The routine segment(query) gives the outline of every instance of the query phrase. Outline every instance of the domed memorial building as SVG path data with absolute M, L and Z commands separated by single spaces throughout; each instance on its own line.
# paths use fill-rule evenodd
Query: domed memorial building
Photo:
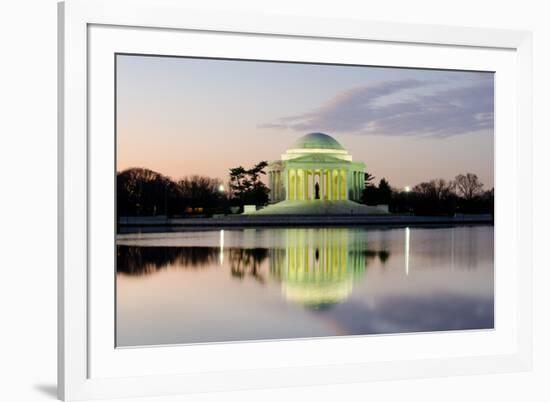
M 270 205 L 254 213 L 260 214 L 370 214 L 385 213 L 381 209 L 360 204 L 364 187 L 365 163 L 353 161 L 352 156 L 338 141 L 329 135 L 317 132 L 308 134 L 297 139 L 291 147 L 282 155 L 280 160 L 270 162 L 267 169 L 270 193 Z

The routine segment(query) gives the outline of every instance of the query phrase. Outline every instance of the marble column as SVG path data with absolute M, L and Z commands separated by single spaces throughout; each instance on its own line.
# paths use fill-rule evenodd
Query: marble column
M 279 192 L 280 175 L 280 171 L 276 171 L 275 174 L 275 182 L 274 186 L 275 190 L 275 200 L 278 201 L 279 201 L 279 196 L 280 190 Z
M 292 184 L 293 186 L 292 177 L 292 172 L 289 168 L 288 173 L 288 185 L 287 189 L 288 195 L 288 199 L 291 200 L 292 198 Z
M 297 201 L 301 200 L 300 199 L 300 169 L 296 169 L 296 197 L 293 198 Z
M 351 180 L 349 181 L 350 185 L 350 188 L 348 192 L 353 200 L 356 200 L 356 176 L 355 171 L 353 171 L 349 174 L 351 174 Z
M 303 170 L 301 169 L 298 170 L 299 173 L 298 178 L 299 178 L 297 187 L 298 199 L 299 201 L 303 200 Z
M 278 199 L 278 171 L 274 171 L 276 172 L 273 172 L 273 190 L 272 188 L 273 196 L 273 201 L 277 201 Z
M 327 198 L 328 200 L 332 200 L 332 178 L 331 171 L 329 170 L 326 171 L 327 183 Z
M 323 195 L 322 199 L 325 200 L 327 199 L 327 189 L 328 187 L 326 181 L 326 172 L 325 170 L 321 170 L 321 176 L 322 186 L 323 192 L 322 190 Z
M 333 200 L 337 201 L 338 199 L 338 176 L 333 169 L 332 174 L 332 183 L 333 187 L 332 192 L 333 196 Z
M 341 170 L 337 170 L 338 184 L 337 190 L 338 192 L 338 200 L 342 200 L 343 199 L 342 194 L 342 179 Z
M 295 179 L 296 181 L 295 175 L 295 171 L 293 168 L 289 176 L 289 199 L 294 200 L 295 194 Z
M 305 173 L 303 169 L 300 169 L 300 173 L 299 178 L 300 176 L 298 191 L 300 200 L 304 200 L 304 184 Z
M 356 173 L 356 184 L 357 196 L 357 200 L 359 200 L 361 199 L 360 182 L 360 173 L 358 170 Z
M 309 200 L 309 171 L 307 170 L 303 170 L 303 200 Z
M 277 200 L 280 201 L 282 197 L 281 198 L 282 193 L 281 178 L 281 171 L 278 171 L 277 174 L 277 187 L 276 185 L 277 191 Z
M 319 198 L 323 200 L 325 199 L 325 173 L 322 169 L 319 173 L 319 188 L 320 186 L 319 193 Z
M 331 194 L 332 200 L 337 200 L 337 193 L 335 190 L 337 187 L 337 178 L 335 175 L 333 170 L 330 171 L 331 185 Z
M 347 182 L 346 173 L 344 170 L 340 170 L 341 184 L 341 200 L 344 200 L 348 198 L 347 193 Z
M 283 196 L 283 188 L 282 177 L 282 173 L 280 170 L 278 173 L 278 199 L 281 200 L 282 200 Z
M 355 186 L 354 184 L 355 190 L 355 199 L 358 201 L 360 198 L 359 181 L 359 173 L 357 170 L 355 173 Z
M 337 179 L 337 199 L 339 200 L 343 199 L 341 197 L 341 171 L 338 169 L 336 173 Z
M 294 199 L 299 201 L 300 197 L 299 185 L 300 179 L 300 171 L 301 170 L 297 169 L 295 171 L 295 195 Z
M 338 200 L 341 200 L 341 173 L 339 169 L 338 169 L 336 174 L 337 176 L 337 188 Z
M 273 200 L 276 201 L 278 200 L 278 172 L 276 171 L 274 172 L 273 173 L 273 190 L 272 188 L 273 194 Z
M 285 198 L 286 200 L 290 200 L 290 169 L 287 168 L 285 171 Z
M 358 183 L 359 199 L 362 199 L 362 172 L 359 171 L 358 174 Z
M 352 191 L 354 200 L 357 200 L 358 198 L 358 187 L 357 178 L 358 176 L 356 171 L 354 171 L 353 174 L 353 189 Z
M 279 199 L 279 173 L 277 170 L 274 174 L 274 195 L 275 201 L 278 201 Z
M 358 176 L 359 177 L 357 170 L 355 173 L 354 171 L 355 176 L 354 189 L 355 199 L 358 200 L 359 200 Z
M 357 173 L 357 184 L 358 196 L 358 200 L 361 200 L 362 196 L 361 176 L 361 172 L 359 170 Z

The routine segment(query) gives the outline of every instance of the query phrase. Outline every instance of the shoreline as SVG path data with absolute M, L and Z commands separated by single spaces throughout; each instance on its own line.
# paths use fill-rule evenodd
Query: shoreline
M 367 226 L 371 225 L 382 226 L 421 225 L 450 225 L 473 224 L 494 224 L 494 217 L 489 214 L 472 214 L 470 215 L 442 216 L 389 215 L 265 215 L 231 215 L 208 218 L 177 218 L 155 217 L 123 217 L 119 219 L 119 228 L 126 228 L 145 227 L 174 228 L 242 227 L 261 226 L 281 227 L 296 226 Z

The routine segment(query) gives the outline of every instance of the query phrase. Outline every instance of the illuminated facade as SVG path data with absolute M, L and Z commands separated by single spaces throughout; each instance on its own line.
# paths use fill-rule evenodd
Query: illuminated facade
M 280 160 L 270 162 L 267 170 L 270 192 L 270 203 L 276 203 L 282 201 L 310 201 L 317 200 L 328 201 L 361 200 L 364 184 L 365 163 L 361 162 L 354 162 L 351 156 L 337 140 L 327 134 L 319 133 L 310 133 L 300 138 L 282 155 Z

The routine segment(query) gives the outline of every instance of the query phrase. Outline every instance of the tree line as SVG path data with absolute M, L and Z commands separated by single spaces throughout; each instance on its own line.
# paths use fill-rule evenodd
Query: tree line
M 398 213 L 412 213 L 418 215 L 453 215 L 457 213 L 479 213 L 494 214 L 494 189 L 485 190 L 477 175 L 472 173 L 460 174 L 450 181 L 440 178 L 420 183 L 409 189 L 398 190 L 391 187 L 386 179 L 382 178 L 378 185 L 373 184 L 374 176 L 365 173 L 365 187 L 362 202 L 368 205 L 376 205 L 383 204 L 388 205 L 391 212 Z
M 244 204 L 266 205 L 269 198 L 269 190 L 260 178 L 265 174 L 266 161 L 262 161 L 248 169 L 239 166 L 229 170 L 229 188 L 225 189 L 221 180 L 205 176 L 197 175 L 186 176 L 178 180 L 174 180 L 160 173 L 144 168 L 131 168 L 117 173 L 117 216 L 177 216 L 191 214 L 209 215 L 217 213 L 227 213 L 230 207 L 236 207 L 239 211 Z
M 229 185 L 227 190 L 219 179 L 198 175 L 187 176 L 177 180 L 145 168 L 131 168 L 117 173 L 117 216 L 155 216 L 210 215 L 218 213 L 241 212 L 243 205 L 267 205 L 269 198 L 269 190 L 262 180 L 266 173 L 267 161 L 262 161 L 249 168 L 240 166 L 229 169 Z M 460 174 L 450 181 L 436 179 L 420 183 L 406 191 L 393 188 L 385 178 L 374 184 L 375 176 L 365 172 L 365 186 L 361 202 L 368 205 L 388 205 L 391 212 L 398 213 L 411 213 L 419 215 L 434 215 L 464 213 L 493 213 L 494 189 L 485 190 L 477 175 L 472 173 Z
M 188 212 L 198 211 L 202 212 L 209 209 L 218 207 L 224 200 L 219 191 L 220 181 L 212 178 L 197 175 L 186 177 L 175 181 L 168 177 L 148 169 L 140 168 L 131 168 L 117 173 L 117 212 L 119 216 L 152 216 L 165 215 L 169 216 L 178 215 Z

